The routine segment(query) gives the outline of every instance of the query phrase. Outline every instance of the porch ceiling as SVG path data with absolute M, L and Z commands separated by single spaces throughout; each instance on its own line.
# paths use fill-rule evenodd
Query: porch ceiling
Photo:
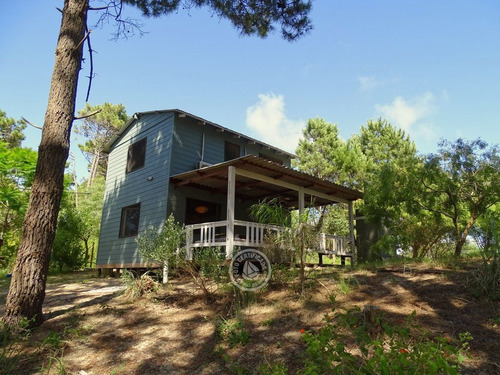
M 236 169 L 236 195 L 240 200 L 257 201 L 269 197 L 279 197 L 283 203 L 291 207 L 296 206 L 298 197 L 297 189 L 304 189 L 306 196 L 306 204 L 311 202 L 313 195 L 315 205 L 322 205 L 355 200 L 362 198 L 362 193 L 345 187 L 278 164 L 253 155 L 248 155 L 230 161 L 172 176 L 169 181 L 177 187 L 186 186 L 210 191 L 215 194 L 227 194 L 228 167 L 233 165 Z M 260 176 L 264 181 L 255 178 Z

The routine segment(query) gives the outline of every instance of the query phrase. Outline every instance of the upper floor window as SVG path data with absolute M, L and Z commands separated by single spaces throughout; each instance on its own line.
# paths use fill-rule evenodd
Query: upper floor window
M 128 151 L 127 158 L 126 173 L 129 173 L 140 168 L 144 166 L 145 162 L 146 148 L 146 144 L 147 138 L 143 138 L 129 146 Z
M 138 234 L 140 214 L 140 203 L 122 208 L 119 237 L 126 237 L 135 236 Z
M 240 146 L 226 141 L 225 143 L 224 156 L 224 160 L 226 161 L 238 158 L 240 157 Z

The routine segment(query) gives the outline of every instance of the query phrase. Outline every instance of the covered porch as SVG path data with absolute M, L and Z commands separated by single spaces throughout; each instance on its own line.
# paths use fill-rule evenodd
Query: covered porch
M 279 198 L 281 204 L 289 209 L 302 211 L 307 207 L 316 207 L 338 203 L 346 203 L 349 214 L 349 237 L 343 237 L 320 233 L 317 248 L 310 250 L 321 254 L 348 257 L 353 261 L 355 256 L 353 201 L 362 198 L 362 194 L 359 192 L 252 155 L 248 155 L 230 161 L 172 176 L 170 181 L 174 189 L 181 189 L 187 187 L 202 190 L 213 195 L 225 195 L 227 208 L 224 220 L 212 221 L 186 225 L 186 251 L 188 259 L 192 259 L 194 249 L 206 247 L 225 247 L 226 258 L 231 258 L 236 247 L 262 247 L 266 232 L 273 232 L 278 235 L 286 229 L 278 226 L 261 224 L 246 220 L 235 218 L 238 206 L 257 203 L 266 198 Z

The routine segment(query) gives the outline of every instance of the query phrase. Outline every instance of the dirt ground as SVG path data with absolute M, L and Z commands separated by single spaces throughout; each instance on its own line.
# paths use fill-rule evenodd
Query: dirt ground
M 435 335 L 457 337 L 460 332 L 470 332 L 472 336 L 470 358 L 466 359 L 463 374 L 500 374 L 500 303 L 473 299 L 467 286 L 467 271 L 435 267 L 424 264 L 414 264 L 410 266 L 395 265 L 375 270 L 354 270 L 338 268 L 323 268 L 317 280 L 310 283 L 306 298 L 300 298 L 293 287 L 274 287 L 262 292 L 234 299 L 230 288 L 222 289 L 212 303 L 206 302 L 198 288 L 186 277 L 173 279 L 171 285 L 163 289 L 153 298 L 144 298 L 133 301 L 123 295 L 121 281 L 117 279 L 99 279 L 79 276 L 79 282 L 55 279 L 48 285 L 44 311 L 46 320 L 42 327 L 34 331 L 20 351 L 14 374 L 61 373 L 85 375 L 118 374 L 260 374 L 259 365 L 264 364 L 284 363 L 291 375 L 303 366 L 305 346 L 301 338 L 301 329 L 317 330 L 323 325 L 323 316 L 331 310 L 329 295 L 335 295 L 338 302 L 344 307 L 378 305 L 388 321 L 394 322 L 416 311 L 418 323 Z M 250 336 L 247 345 L 230 345 L 219 337 L 217 330 L 220 322 L 236 316 L 244 323 L 244 329 Z M 3 313 L 6 285 L 0 285 L 0 314 Z M 342 286 L 339 279 L 348 280 Z

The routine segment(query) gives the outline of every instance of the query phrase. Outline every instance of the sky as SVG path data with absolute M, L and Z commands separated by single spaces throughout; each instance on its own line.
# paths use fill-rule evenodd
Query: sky
M 106 102 L 125 104 L 129 116 L 136 112 L 177 108 L 292 152 L 309 118 L 319 117 L 337 125 L 343 140 L 352 137 L 370 119 L 382 117 L 408 133 L 421 153 L 436 152 L 439 139 L 481 138 L 491 144 L 500 144 L 500 3 L 496 0 L 420 0 L 314 0 L 311 16 L 314 29 L 300 40 L 291 43 L 282 39 L 278 30 L 264 39 L 243 36 L 227 21 L 214 16 L 207 8 L 183 10 L 155 19 L 143 18 L 135 8 L 125 7 L 125 14 L 140 21 L 146 34 L 112 42 L 113 24 L 95 28 L 96 16 L 91 13 L 89 21 L 94 58 L 94 77 L 89 103 L 95 105 Z M 43 125 L 61 16 L 56 7 L 63 8 L 63 0 L 36 0 L 14 1 L 0 0 L 0 108 L 16 120 L 23 116 L 38 126 Z M 79 80 L 77 110 L 84 108 L 90 64 L 86 54 Z M 85 141 L 74 133 L 71 138 L 73 154 L 77 157 L 77 175 L 81 179 L 87 176 L 87 164 L 76 145 Z M 29 126 L 23 145 L 36 150 L 41 139 L 41 131 Z

